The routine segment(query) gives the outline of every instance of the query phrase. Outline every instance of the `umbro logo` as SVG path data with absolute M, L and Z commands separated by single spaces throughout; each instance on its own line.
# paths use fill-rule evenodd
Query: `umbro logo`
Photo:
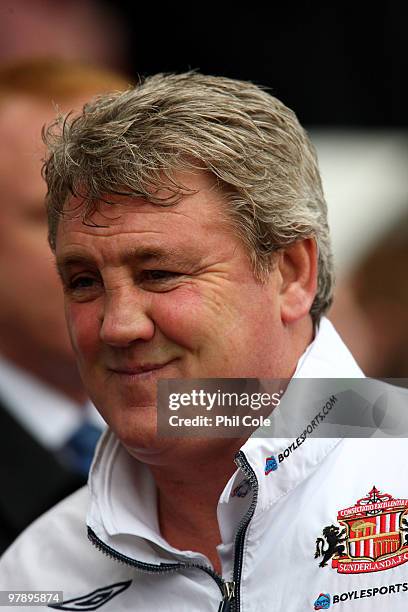
M 127 589 L 130 585 L 132 581 L 128 581 L 122 582 L 99 588 L 86 595 L 67 600 L 59 604 L 52 604 L 47 607 L 60 610 L 78 610 L 87 611 L 96 610 Z

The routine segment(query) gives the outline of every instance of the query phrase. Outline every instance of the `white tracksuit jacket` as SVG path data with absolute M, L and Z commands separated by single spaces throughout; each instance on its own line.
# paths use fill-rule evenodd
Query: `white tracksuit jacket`
M 195 552 L 174 550 L 160 535 L 155 508 L 155 488 L 149 470 L 127 455 L 112 433 L 107 432 L 97 449 L 88 486 L 69 497 L 30 526 L 5 553 L 0 562 L 0 590 L 63 591 L 63 603 L 54 607 L 65 610 L 139 611 L 144 612 L 303 612 L 328 609 L 341 612 L 408 611 L 408 488 L 407 442 L 400 439 L 308 439 L 296 449 L 293 440 L 273 440 L 266 438 L 249 438 L 237 456 L 237 471 L 227 484 L 219 500 L 218 517 L 222 542 L 218 548 L 222 566 L 222 576 L 215 575 L 207 558 Z M 330 323 L 324 319 L 315 340 L 300 361 L 296 373 L 297 377 L 361 377 L 362 373 Z M 292 444 L 289 454 L 281 463 L 276 460 Z

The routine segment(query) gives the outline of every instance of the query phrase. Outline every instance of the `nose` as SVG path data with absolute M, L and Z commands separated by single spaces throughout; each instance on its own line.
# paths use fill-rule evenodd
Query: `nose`
M 138 340 L 149 341 L 154 336 L 155 326 L 153 321 L 148 313 L 148 305 L 147 296 L 144 296 L 141 290 L 134 286 L 130 288 L 122 288 L 106 293 L 104 306 L 103 319 L 100 330 L 100 339 L 105 343 L 117 347 L 125 347 Z

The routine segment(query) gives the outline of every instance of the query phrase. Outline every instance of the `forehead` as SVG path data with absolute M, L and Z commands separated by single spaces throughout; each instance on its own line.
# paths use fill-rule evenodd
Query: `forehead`
M 215 187 L 213 176 L 204 173 L 186 174 L 178 178 L 180 183 L 193 191 L 180 199 L 177 203 L 167 206 L 150 203 L 140 198 L 131 198 L 123 196 L 115 196 L 108 199 L 112 203 L 98 202 L 96 210 L 85 222 L 81 210 L 81 202 L 72 198 L 63 209 L 67 214 L 60 220 L 57 233 L 56 248 L 57 258 L 68 251 L 84 249 L 92 252 L 93 256 L 109 256 L 120 251 L 135 247 L 160 250 L 177 250 L 185 245 L 196 251 L 205 251 L 214 248 L 221 236 L 227 245 L 237 245 L 238 241 L 232 230 L 225 199 Z

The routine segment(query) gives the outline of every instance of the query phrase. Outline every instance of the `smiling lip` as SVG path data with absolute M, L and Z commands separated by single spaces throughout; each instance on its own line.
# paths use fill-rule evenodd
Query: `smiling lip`
M 170 361 L 162 364 L 147 364 L 131 366 L 125 366 L 110 368 L 108 368 L 110 371 L 120 375 L 128 376 L 132 376 L 144 374 L 157 370 L 161 369 L 170 363 Z

